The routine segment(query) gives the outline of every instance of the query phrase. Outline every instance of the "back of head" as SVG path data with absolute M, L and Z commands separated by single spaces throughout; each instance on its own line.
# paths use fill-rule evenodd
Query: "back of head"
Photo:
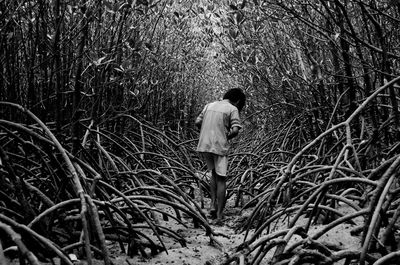
M 239 88 L 234 88 L 230 89 L 224 94 L 223 99 L 227 99 L 231 101 L 232 102 L 239 102 L 237 105 L 239 112 L 243 109 L 244 106 L 246 101 L 246 97 L 243 91 Z

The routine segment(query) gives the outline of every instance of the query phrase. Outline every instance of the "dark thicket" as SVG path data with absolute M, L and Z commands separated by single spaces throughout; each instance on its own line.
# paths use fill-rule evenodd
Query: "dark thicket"
M 203 228 L 213 241 L 216 234 L 209 225 L 202 210 L 208 185 L 202 175 L 204 168 L 193 151 L 196 135 L 192 122 L 203 104 L 215 99 L 229 88 L 240 87 L 245 91 L 247 103 L 242 112 L 244 129 L 239 140 L 234 143 L 228 197 L 235 198 L 237 205 L 255 208 L 243 225 L 248 234 L 244 243 L 236 248 L 223 263 L 247 260 L 248 264 L 261 264 L 269 259 L 280 264 L 294 264 L 322 259 L 325 265 L 338 262 L 388 264 L 399 258 L 397 227 L 400 214 L 399 194 L 400 132 L 399 102 L 400 74 L 400 1 L 359 0 L 189 1 L 95 1 L 41 1 L 0 1 L 0 263 L 5 262 L 4 254 L 15 246 L 21 251 L 20 260 L 28 260 L 32 265 L 55 256 L 72 265 L 66 254 L 76 250 L 91 263 L 93 257 L 101 256 L 107 265 L 111 263 L 105 239 L 115 242 L 124 253 L 147 256 L 165 250 L 163 236 L 167 235 L 185 246 L 185 240 L 176 232 L 159 225 L 158 215 L 180 221 L 183 213 Z M 345 250 L 325 245 L 319 237 L 349 221 L 360 238 L 359 249 Z M 274 232 L 274 223 L 286 221 L 288 229 Z M 309 226 L 322 222 L 321 229 L 311 235 Z M 290 240 L 295 234 L 303 238 L 294 243 Z M 147 236 L 142 229 L 152 231 L 154 238 Z M 343 206 L 351 210 L 343 214 Z

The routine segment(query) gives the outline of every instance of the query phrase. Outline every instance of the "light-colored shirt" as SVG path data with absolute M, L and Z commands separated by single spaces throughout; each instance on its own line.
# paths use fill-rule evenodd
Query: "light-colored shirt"
M 227 135 L 231 128 L 235 126 L 242 127 L 240 121 L 238 109 L 227 100 L 223 100 L 210 103 L 206 105 L 196 120 L 196 123 L 201 123 L 201 128 L 199 140 L 197 148 L 197 152 L 208 152 L 223 156 L 227 155 L 230 146 L 227 137 Z

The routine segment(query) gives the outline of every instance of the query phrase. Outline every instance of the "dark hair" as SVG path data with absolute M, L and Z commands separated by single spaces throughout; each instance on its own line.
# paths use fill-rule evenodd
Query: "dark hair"
M 239 101 L 237 107 L 239 111 L 240 112 L 243 108 L 245 104 L 246 100 L 246 97 L 243 91 L 239 88 L 232 88 L 234 89 L 230 89 L 224 94 L 223 99 L 227 99 L 233 102 L 235 102 Z

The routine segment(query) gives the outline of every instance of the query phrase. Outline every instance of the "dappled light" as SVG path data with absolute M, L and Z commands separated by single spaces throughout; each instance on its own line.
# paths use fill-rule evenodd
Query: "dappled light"
M 160 263 L 221 265 L 226 264 L 362 264 L 397 264 L 400 257 L 400 181 L 400 118 L 399 114 L 400 80 L 400 1 L 321 0 L 227 1 L 159 1 L 153 0 L 41 1 L 0 1 L 0 253 L 0 264 L 156 264 Z M 246 105 L 240 113 L 242 128 L 237 137 L 231 140 L 226 196 L 227 201 L 225 221 L 218 225 L 210 221 L 210 173 L 196 150 L 199 134 L 194 121 L 205 104 L 219 99 L 230 88 L 240 88 L 246 94 Z M 186 250 L 191 256 L 177 256 Z M 196 239 L 199 245 L 190 249 Z

